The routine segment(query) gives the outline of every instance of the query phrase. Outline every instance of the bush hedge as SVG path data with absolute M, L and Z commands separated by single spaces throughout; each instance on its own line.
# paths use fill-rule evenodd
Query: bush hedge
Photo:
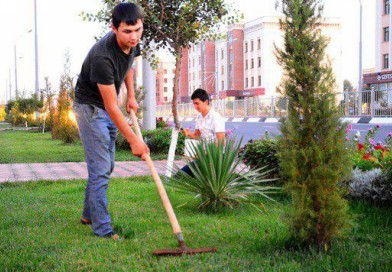
M 150 152 L 156 154 L 168 153 L 170 147 L 171 139 L 171 134 L 172 130 L 165 128 L 156 128 L 158 129 L 142 131 L 142 133 L 144 140 L 150 149 Z M 129 150 L 130 147 L 127 141 L 122 134 L 119 133 L 116 140 L 116 145 L 118 149 Z M 184 142 L 185 138 L 180 132 L 178 139 L 176 150 L 176 155 L 183 155 L 184 151 Z
M 276 140 L 269 137 L 267 132 L 262 139 L 256 140 L 250 140 L 240 151 L 240 155 L 244 154 L 243 161 L 244 163 L 250 166 L 250 168 L 261 168 L 266 166 L 270 169 L 274 169 L 268 175 L 269 178 L 280 178 L 279 169 L 279 164 L 278 160 L 276 156 L 277 152 L 277 144 Z

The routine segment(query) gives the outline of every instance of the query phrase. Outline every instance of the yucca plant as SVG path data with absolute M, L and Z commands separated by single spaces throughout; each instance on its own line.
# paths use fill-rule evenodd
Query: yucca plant
M 274 201 L 269 195 L 279 192 L 281 188 L 270 186 L 270 183 L 276 180 L 266 178 L 271 170 L 266 170 L 266 167 L 260 168 L 250 169 L 245 165 L 241 163 L 243 159 L 243 155 L 239 155 L 241 141 L 238 142 L 233 138 L 227 140 L 225 144 L 211 142 L 201 141 L 198 145 L 190 146 L 188 151 L 196 157 L 196 161 L 192 163 L 192 159 L 187 160 L 188 164 L 194 175 L 194 178 L 182 171 L 176 166 L 171 170 L 173 173 L 172 178 L 166 178 L 168 185 L 173 187 L 177 190 L 192 195 L 201 200 L 199 207 L 201 209 L 217 210 L 223 207 L 228 207 L 232 208 L 242 203 L 249 203 L 256 207 L 264 207 L 262 201 L 268 199 Z

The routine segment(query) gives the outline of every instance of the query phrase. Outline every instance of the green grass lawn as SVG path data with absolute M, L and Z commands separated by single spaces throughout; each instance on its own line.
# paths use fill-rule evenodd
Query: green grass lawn
M 29 131 L 0 131 L 0 163 L 35 163 L 58 162 L 75 162 L 84 161 L 84 156 L 83 149 L 80 142 L 72 144 L 65 144 L 58 140 L 52 140 L 50 132 L 45 134 Z M 131 151 L 117 150 L 116 155 L 116 161 L 131 161 L 140 160 L 140 159 L 132 155 Z M 167 154 L 152 154 L 152 160 L 163 160 L 167 158 Z
M 191 197 L 168 190 L 188 245 L 193 248 L 214 246 L 218 248 L 218 252 L 191 256 L 157 258 L 151 254 L 153 249 L 176 248 L 177 244 L 173 236 L 171 228 L 152 180 L 148 177 L 136 177 L 125 179 L 113 179 L 110 184 L 108 195 L 114 227 L 124 230 L 119 233 L 127 238 L 122 241 L 116 241 L 99 238 L 94 236 L 89 226 L 79 225 L 84 189 L 83 181 L 75 181 L 16 183 L 0 184 L 0 271 L 177 271 L 392 271 L 392 209 L 381 208 L 359 203 L 352 204 L 350 211 L 355 217 L 356 223 L 348 234 L 334 243 L 329 253 L 312 249 L 298 250 L 287 247 L 287 227 L 284 221 L 284 212 L 288 210 L 288 205 L 271 204 L 265 212 L 261 213 L 250 207 L 241 207 L 233 211 L 228 211 L 218 214 L 209 214 L 196 211 L 196 201 Z M 187 201 L 187 206 L 177 207 Z

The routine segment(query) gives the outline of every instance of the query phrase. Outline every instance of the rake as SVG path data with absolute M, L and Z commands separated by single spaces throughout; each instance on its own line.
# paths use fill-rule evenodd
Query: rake
M 154 250 L 152 255 L 161 256 L 181 256 L 184 254 L 195 254 L 211 252 L 216 252 L 218 248 L 197 248 L 193 249 L 186 246 L 182 232 L 179 224 L 165 189 L 161 180 L 158 174 L 151 158 L 149 155 L 145 155 L 145 161 L 146 161 L 155 183 L 158 189 L 159 194 L 163 203 L 165 209 L 167 213 L 174 233 L 177 240 L 179 244 L 179 248 L 175 249 L 168 249 Z M 135 113 L 131 108 L 131 116 L 137 136 L 143 141 L 143 139 L 137 119 Z

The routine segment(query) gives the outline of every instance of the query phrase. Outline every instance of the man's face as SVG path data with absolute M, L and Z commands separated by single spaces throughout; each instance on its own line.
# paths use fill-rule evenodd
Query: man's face
M 202 113 L 203 112 L 208 109 L 208 104 L 209 106 L 208 100 L 204 101 L 204 102 L 202 101 L 198 98 L 192 100 L 195 108 L 197 111 Z
M 117 30 L 113 25 L 112 29 L 116 35 L 119 45 L 122 49 L 127 48 L 129 49 L 136 46 L 139 42 L 143 32 L 143 23 L 141 19 L 138 19 L 136 24 L 134 25 L 128 25 L 124 22 L 121 22 Z

